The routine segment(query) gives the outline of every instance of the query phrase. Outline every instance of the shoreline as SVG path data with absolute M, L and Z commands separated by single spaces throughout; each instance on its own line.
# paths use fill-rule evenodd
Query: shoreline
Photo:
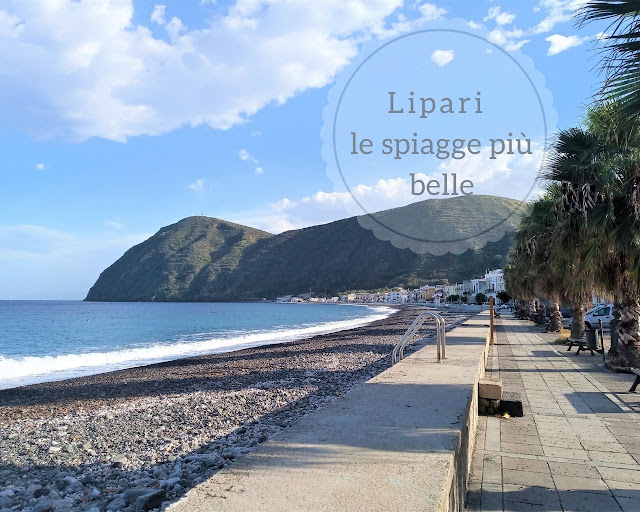
M 203 345 L 214 341 L 160 343 L 144 347 L 126 348 L 101 353 L 87 352 L 64 354 L 53 356 L 38 356 L 34 359 L 44 359 L 51 358 L 54 364 L 62 359 L 75 359 L 75 364 L 79 358 L 94 358 L 99 355 L 105 358 L 121 356 L 128 351 L 130 359 L 118 361 L 104 362 L 99 365 L 87 365 L 0 379 L 0 390 L 18 388 L 37 384 L 60 381 L 146 366 L 206 355 L 232 353 L 245 349 L 309 339 L 319 335 L 335 333 L 367 325 L 394 314 L 397 305 L 387 304 L 343 304 L 341 305 L 365 307 L 369 310 L 367 315 L 357 319 L 330 321 L 313 325 L 282 330 L 247 332 L 239 336 L 218 339 L 219 346 L 203 347 Z M 165 355 L 134 358 L 133 353 L 153 354 L 154 350 L 167 351 Z M 25 356 L 21 359 L 12 362 L 22 365 L 32 357 Z M 180 353 L 179 347 L 188 351 Z
M 155 496 L 144 510 L 165 506 L 182 496 L 190 489 L 299 419 L 388 368 L 390 351 L 418 312 L 416 307 L 398 309 L 388 317 L 364 326 L 296 341 L 244 349 L 237 352 L 199 356 L 61 381 L 0 390 L 0 488 L 12 490 L 0 498 L 0 508 L 50 507 L 68 510 L 135 510 L 135 501 L 142 495 Z M 431 323 L 421 333 L 427 337 L 408 347 L 407 354 L 435 339 L 435 332 Z M 469 314 L 444 311 L 449 329 L 467 319 Z

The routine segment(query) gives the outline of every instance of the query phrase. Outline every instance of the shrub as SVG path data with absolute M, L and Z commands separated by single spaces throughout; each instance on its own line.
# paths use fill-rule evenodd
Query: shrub
M 487 300 L 487 296 L 483 293 L 477 293 L 475 297 L 475 300 L 476 304 L 481 305 Z

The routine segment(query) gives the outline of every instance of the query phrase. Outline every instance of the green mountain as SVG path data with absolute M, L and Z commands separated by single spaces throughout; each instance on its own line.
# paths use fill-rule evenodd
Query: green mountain
M 103 272 L 88 294 L 86 300 L 95 301 L 205 301 L 252 300 L 313 291 L 317 295 L 335 295 L 338 291 L 403 286 L 417 286 L 426 282 L 444 281 L 457 282 L 483 274 L 487 269 L 504 266 L 512 238 L 509 232 L 498 241 L 468 250 L 464 253 L 435 256 L 396 248 L 391 243 L 379 240 L 370 230 L 361 227 L 356 217 L 275 235 L 256 229 L 209 217 L 197 216 L 187 218 L 163 228 L 147 240 L 133 247 Z M 382 212 L 382 218 L 387 220 L 396 214 L 400 220 L 408 215 L 444 225 L 448 232 L 465 236 L 477 226 L 507 215 L 522 202 L 499 197 L 473 195 L 447 200 L 433 199 Z M 511 215 L 506 225 L 511 231 L 519 219 L 519 215 Z

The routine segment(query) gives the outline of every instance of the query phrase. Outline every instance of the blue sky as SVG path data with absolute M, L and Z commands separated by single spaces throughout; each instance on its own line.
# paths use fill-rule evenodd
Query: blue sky
M 0 299 L 82 299 L 101 271 L 129 248 L 165 226 L 190 215 L 209 215 L 276 232 L 345 217 L 355 212 L 337 196 L 322 156 L 323 114 L 333 82 L 359 58 L 359 51 L 407 31 L 435 23 L 465 25 L 521 58 L 530 58 L 551 94 L 559 128 L 577 124 L 597 86 L 597 34 L 605 28 L 593 25 L 577 30 L 570 13 L 581 3 L 574 0 L 509 1 L 361 2 L 148 2 L 61 2 L 0 2 L 0 150 Z

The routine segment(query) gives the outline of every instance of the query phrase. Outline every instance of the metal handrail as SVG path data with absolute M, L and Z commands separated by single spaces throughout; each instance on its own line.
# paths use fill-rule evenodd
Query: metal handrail
M 418 315 L 401 338 L 394 348 L 392 354 L 392 365 L 396 363 L 404 358 L 404 349 L 413 339 L 415 335 L 428 317 L 433 317 L 436 322 L 437 352 L 437 359 L 439 363 L 441 359 L 446 359 L 446 324 L 444 319 L 440 314 L 429 312 L 425 312 Z

